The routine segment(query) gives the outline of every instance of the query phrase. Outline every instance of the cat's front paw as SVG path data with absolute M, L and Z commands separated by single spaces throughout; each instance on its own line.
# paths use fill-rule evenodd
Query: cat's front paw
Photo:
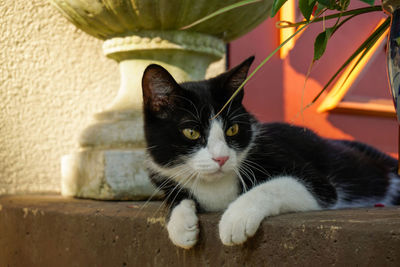
M 172 212 L 167 226 L 169 237 L 174 244 L 185 249 L 189 249 L 195 245 L 198 239 L 199 228 L 198 225 L 198 218 L 196 214 L 196 209 L 194 201 L 190 200 L 183 200 L 180 204 L 175 207 Z
M 220 221 L 219 226 L 219 232 L 220 238 L 223 244 L 229 246 L 238 245 L 244 243 L 247 239 L 255 234 L 260 224 L 264 217 L 258 209 L 254 205 L 254 203 L 250 203 L 244 198 L 239 198 L 228 207 L 228 208 L 224 213 Z

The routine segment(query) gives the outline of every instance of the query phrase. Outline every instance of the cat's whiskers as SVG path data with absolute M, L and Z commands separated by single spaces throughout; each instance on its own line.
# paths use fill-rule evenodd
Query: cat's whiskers
M 227 113 L 229 119 L 230 117 L 231 119 L 231 116 L 235 115 L 236 112 L 240 111 L 242 107 L 240 106 L 234 110 L 231 114 L 229 113 Z
M 196 177 L 195 176 L 194 181 L 191 187 L 190 186 L 190 190 L 193 196 L 194 194 L 194 197 L 197 193 L 197 189 L 199 185 L 200 181 L 199 176 L 200 178 L 200 173 L 197 172 Z
M 245 125 L 243 124 L 248 125 L 252 125 L 252 123 L 250 122 L 239 120 L 234 120 L 234 122 L 240 124 Z
M 247 192 L 247 187 L 245 182 L 241 175 L 240 170 L 239 170 L 235 168 L 233 170 L 236 174 L 243 187 L 244 193 Z
M 187 101 L 193 106 L 195 111 L 197 115 L 197 116 L 193 114 L 193 113 L 188 110 L 181 107 L 180 109 L 186 110 L 187 111 L 200 121 L 200 114 L 195 104 L 189 99 L 185 97 L 176 95 L 176 97 L 183 99 Z
M 231 101 L 229 104 L 226 114 L 229 115 L 230 113 L 230 112 L 232 105 L 233 102 Z
M 191 173 L 190 174 L 190 175 L 183 179 L 183 183 L 181 182 L 177 183 L 173 189 L 170 192 L 164 199 L 159 207 L 153 214 L 154 217 L 160 209 L 161 207 L 166 206 L 167 206 L 166 204 L 171 196 L 178 187 L 179 189 L 178 193 L 177 191 L 174 198 L 170 203 L 174 203 L 174 202 L 176 198 L 184 187 L 191 179 L 191 178 L 193 175 L 192 171 L 188 168 L 186 168 L 184 173 L 179 175 L 182 175 L 187 172 Z
M 200 120 L 200 118 L 194 114 L 194 113 L 187 109 L 182 107 L 177 108 L 184 111 L 185 111 L 193 117 L 197 119 L 198 119 L 199 122 Z
M 176 199 L 176 198 L 183 189 L 187 187 L 186 186 L 192 179 L 196 173 L 195 172 L 191 172 L 191 174 L 187 177 L 183 183 L 180 183 L 175 186 L 175 187 L 168 196 L 165 201 L 167 201 L 167 200 L 175 190 L 177 187 L 181 187 L 179 189 L 176 193 L 174 198 L 172 199 L 171 203 L 174 203 Z
M 150 201 L 152 201 L 154 197 L 164 189 L 164 185 L 165 186 L 168 184 L 169 180 L 166 180 L 162 182 L 161 185 L 157 186 L 154 191 L 146 201 L 142 206 L 141 204 L 141 208 L 137 210 L 137 212 L 133 215 L 134 217 L 149 205 Z M 164 165 L 165 168 L 173 164 L 173 162 L 169 162 L 169 163 Z M 159 146 L 155 145 L 147 148 L 149 149 L 154 148 Z
M 169 175 L 168 178 L 176 182 L 181 182 L 181 180 L 185 179 L 185 176 L 191 174 L 192 170 L 188 167 L 184 165 L 179 165 L 179 167 L 175 168 L 174 172 L 176 172 L 172 175 Z M 181 179 L 176 179 L 179 178 Z
M 251 167 L 246 165 L 242 165 L 239 167 L 239 171 L 240 170 L 244 171 L 248 179 L 251 181 L 253 187 L 255 184 L 256 178 L 255 174 L 251 168 Z
M 161 185 L 157 186 L 155 190 L 151 196 L 149 198 L 142 206 L 138 211 L 139 212 L 148 206 L 148 205 L 155 195 L 156 195 L 165 188 L 163 187 L 166 186 L 168 184 L 169 180 L 166 180 L 162 182 Z M 176 175 L 182 175 L 187 171 L 184 169 L 180 169 L 182 170 L 178 171 Z M 167 163 L 169 164 L 164 165 L 164 167 L 166 167 L 172 164 L 172 162 Z M 172 191 L 175 190 L 174 188 Z M 164 200 L 162 203 L 163 204 Z M 164 199 L 166 199 L 165 197 Z
M 146 208 L 156 195 L 163 190 L 164 186 L 170 181 L 166 180 L 161 184 L 162 185 L 157 186 L 151 196 L 146 201 L 143 205 L 141 205 L 140 209 L 138 209 L 136 213 L 134 213 L 133 217 L 136 217 L 142 210 Z
M 250 187 L 255 187 L 253 186 L 257 183 L 255 181 L 256 179 L 254 175 L 254 172 L 252 177 L 252 174 L 248 168 L 242 165 L 243 166 L 239 166 L 239 173 L 244 175 L 244 179 L 245 178 L 249 181 L 250 181 L 252 186 Z
M 156 145 L 152 145 L 154 146 L 149 146 L 148 145 L 147 150 L 151 150 L 160 146 Z
M 250 160 L 245 158 L 241 163 L 249 167 L 249 168 L 253 168 L 259 171 L 264 174 L 268 177 L 271 177 L 271 174 L 267 171 L 259 164 Z
M 231 120 L 236 120 L 238 118 L 246 116 L 244 117 L 246 117 L 249 115 L 245 113 L 240 113 L 242 114 L 239 114 L 229 118 Z
M 179 123 L 179 125 L 183 125 L 183 124 L 191 122 L 198 123 L 200 123 L 198 121 L 194 120 L 186 119 L 188 120 L 184 120 Z

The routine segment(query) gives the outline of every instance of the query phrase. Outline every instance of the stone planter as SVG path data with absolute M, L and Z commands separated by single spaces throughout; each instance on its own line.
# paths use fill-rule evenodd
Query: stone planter
M 88 0 L 84 1 L 72 0 L 50 0 L 63 15 L 79 28 L 91 35 L 104 40 L 103 48 L 105 55 L 119 62 L 121 77 L 121 84 L 115 100 L 103 111 L 94 115 L 94 121 L 80 135 L 78 140 L 80 149 L 62 158 L 62 195 L 99 199 L 145 199 L 157 193 L 149 181 L 145 168 L 145 146 L 142 117 L 142 97 L 141 80 L 144 69 L 151 63 L 159 64 L 166 68 L 179 82 L 204 79 L 206 70 L 211 63 L 221 58 L 225 52 L 225 43 L 230 41 L 246 33 L 268 17 L 273 0 L 266 0 L 238 8 L 184 31 L 179 29 L 223 7 L 239 1 L 237 0 L 222 1 L 216 0 L 173 0 L 169 1 L 153 0 L 114 0 L 104 1 Z
M 388 75 L 391 92 L 393 99 L 397 117 L 400 123 L 400 114 L 399 103 L 400 99 L 398 98 L 400 93 L 400 40 L 400 0 L 387 0 L 382 2 L 384 11 L 391 16 L 391 20 L 390 33 L 388 39 L 387 53 L 387 57 Z
M 394 105 L 396 112 L 397 120 L 400 124 L 400 97 L 399 99 L 400 93 L 400 0 L 383 0 L 382 2 L 383 10 L 391 16 L 391 20 L 390 31 L 388 38 L 387 53 L 387 67 L 389 84 Z M 400 176 L 400 127 L 399 125 L 398 153 L 399 151 L 398 168 L 398 173 Z

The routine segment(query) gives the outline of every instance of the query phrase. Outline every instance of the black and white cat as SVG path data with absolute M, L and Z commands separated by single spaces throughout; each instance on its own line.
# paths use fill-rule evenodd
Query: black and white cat
M 190 248 L 196 244 L 199 231 L 197 212 L 224 211 L 219 224 L 219 233 L 222 243 L 226 245 L 241 244 L 254 235 L 262 220 L 269 216 L 290 212 L 372 206 L 380 202 L 387 206 L 400 204 L 400 180 L 397 174 L 397 161 L 369 146 L 358 142 L 326 139 L 318 136 L 310 130 L 282 123 L 261 124 L 242 106 L 243 90 L 218 117 L 213 118 L 232 94 L 245 79 L 250 66 L 254 58 L 251 57 L 235 68 L 216 77 L 208 80 L 178 84 L 165 69 L 157 65 L 149 65 L 145 71 L 142 82 L 144 102 L 144 118 L 149 160 L 148 164 L 152 182 L 164 192 L 170 208 L 170 214 L 167 226 L 169 237 L 175 245 L 185 248 Z

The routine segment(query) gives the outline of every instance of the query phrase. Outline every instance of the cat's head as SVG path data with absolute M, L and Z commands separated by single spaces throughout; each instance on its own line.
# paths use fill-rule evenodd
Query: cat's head
M 154 171 L 171 178 L 180 183 L 184 183 L 192 178 L 207 182 L 218 180 L 225 175 L 237 172 L 241 162 L 244 158 L 249 148 L 254 135 L 254 118 L 245 109 L 242 104 L 243 94 L 243 89 L 219 116 L 213 118 L 246 78 L 249 69 L 254 57 L 251 57 L 236 67 L 214 78 L 208 80 L 178 84 L 170 74 L 162 67 L 154 64 L 147 67 L 144 73 L 142 81 L 144 108 L 145 135 L 151 162 L 149 167 Z

